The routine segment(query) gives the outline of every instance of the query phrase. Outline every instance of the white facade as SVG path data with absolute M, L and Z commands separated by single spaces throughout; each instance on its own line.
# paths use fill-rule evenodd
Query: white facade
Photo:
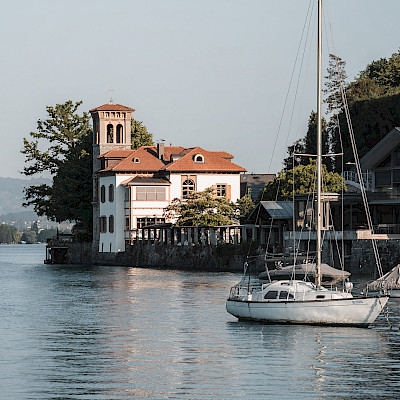
M 105 194 L 104 202 L 100 201 L 100 218 L 105 218 L 107 222 L 106 232 L 100 228 L 99 252 L 117 252 L 125 250 L 125 240 L 130 239 L 129 232 L 139 227 L 144 220 L 151 223 L 170 222 L 164 215 L 165 208 L 176 198 L 182 199 L 182 182 L 189 177 L 191 179 L 195 181 L 195 191 L 202 191 L 208 188 L 218 185 L 225 185 L 230 188 L 230 200 L 236 202 L 240 197 L 240 174 L 193 174 L 171 173 L 170 178 L 170 184 L 160 185 L 154 185 L 150 184 L 146 185 L 127 185 L 122 183 L 137 175 L 119 175 L 99 177 L 100 198 L 103 185 Z M 137 199 L 137 187 L 144 188 L 165 188 L 165 200 L 141 200 Z M 113 186 L 114 194 L 114 200 L 110 201 L 109 194 L 111 184 Z M 113 217 L 114 223 L 114 230 L 110 225 L 110 217 Z

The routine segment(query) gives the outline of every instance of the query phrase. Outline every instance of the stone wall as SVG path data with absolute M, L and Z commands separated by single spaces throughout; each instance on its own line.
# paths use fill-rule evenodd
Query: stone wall
M 134 245 L 128 246 L 127 251 L 116 253 L 96 253 L 92 255 L 91 243 L 71 243 L 68 248 L 68 253 L 66 259 L 66 263 L 71 264 L 88 264 L 143 267 L 166 268 L 187 270 L 208 271 L 223 272 L 221 271 L 236 272 L 242 272 L 244 264 L 246 260 L 249 247 L 248 245 L 235 245 L 226 243 L 215 246 L 171 246 L 159 244 L 150 244 L 139 242 Z M 251 271 L 258 272 L 264 271 L 264 250 L 260 247 L 254 247 L 253 245 L 251 251 L 251 259 L 254 260 L 250 264 Z

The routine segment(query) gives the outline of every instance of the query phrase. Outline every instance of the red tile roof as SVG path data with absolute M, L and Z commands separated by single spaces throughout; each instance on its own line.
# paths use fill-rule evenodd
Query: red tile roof
M 105 104 L 103 105 L 93 109 L 89 110 L 89 112 L 102 111 L 129 111 L 131 112 L 136 111 L 132 108 L 128 107 L 118 104 Z
M 98 157 L 115 158 L 124 158 L 115 164 L 110 166 L 102 171 L 127 172 L 142 171 L 151 172 L 155 172 L 163 170 L 173 172 L 245 172 L 246 169 L 226 159 L 227 158 L 234 158 L 229 153 L 218 151 L 207 151 L 199 147 L 191 148 L 186 148 L 175 146 L 164 146 L 164 160 L 158 159 L 156 146 L 143 146 L 135 150 L 112 150 Z M 204 163 L 194 162 L 194 156 L 200 153 L 204 158 Z M 172 155 L 180 155 L 179 159 L 173 161 Z
M 149 171 L 154 172 L 158 171 L 164 167 L 164 163 L 160 160 L 153 154 L 149 152 L 147 147 L 144 146 L 140 148 L 133 151 L 125 158 L 116 164 L 106 169 L 107 170 L 111 170 L 117 172 L 142 171 Z
M 210 151 L 210 152 L 215 154 L 221 157 L 226 158 L 232 159 L 235 157 L 229 153 L 222 151 Z
M 207 151 L 199 147 L 197 147 L 192 149 L 180 159 L 170 164 L 166 165 L 164 169 L 168 171 L 172 171 L 176 172 L 180 171 L 189 172 L 201 171 L 206 172 L 245 172 L 246 169 L 223 158 L 218 153 L 220 152 Z M 201 154 L 204 158 L 204 163 L 194 162 L 194 158 L 197 154 Z
M 111 158 L 125 158 L 131 154 L 134 150 L 130 149 L 131 150 L 126 149 L 122 149 L 120 150 L 111 150 L 98 156 L 98 158 L 104 158 L 102 157 Z

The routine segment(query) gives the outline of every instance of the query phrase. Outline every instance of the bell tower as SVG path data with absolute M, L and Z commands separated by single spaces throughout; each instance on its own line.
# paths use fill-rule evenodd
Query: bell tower
M 132 113 L 136 110 L 119 104 L 113 104 L 111 99 L 109 104 L 105 104 L 90 111 L 93 121 L 93 172 L 97 172 L 100 168 L 100 163 L 97 157 L 111 150 L 127 150 L 131 149 L 131 121 Z
M 92 244 L 93 254 L 95 255 L 99 248 L 100 225 L 99 182 L 99 172 L 101 168 L 101 162 L 98 158 L 98 156 L 112 150 L 131 150 L 131 121 L 132 113 L 136 110 L 119 104 L 114 104 L 111 99 L 109 103 L 90 110 L 93 121 L 93 174 L 92 178 L 93 184 L 93 239 Z

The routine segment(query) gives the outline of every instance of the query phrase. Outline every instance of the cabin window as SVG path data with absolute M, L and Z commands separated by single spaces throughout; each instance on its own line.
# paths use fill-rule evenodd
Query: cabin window
M 186 179 L 182 184 L 182 195 L 183 199 L 187 199 L 191 191 L 192 193 L 195 189 L 195 184 L 193 180 L 191 179 Z
M 279 299 L 284 299 L 284 300 L 288 299 L 292 299 L 294 298 L 293 294 L 290 293 L 286 291 L 281 291 L 279 294 Z
M 264 299 L 277 299 L 278 295 L 278 291 L 269 291 L 265 294 Z
M 136 190 L 136 200 L 149 201 L 165 201 L 166 199 L 166 192 L 165 187 L 137 187 Z
M 100 193 L 101 201 L 103 204 L 105 201 L 105 186 L 103 185 L 102 184 Z
M 324 299 L 325 297 L 325 295 L 317 295 L 316 298 L 319 299 Z
M 114 185 L 112 184 L 110 185 L 109 186 L 109 201 L 112 202 L 114 201 Z
M 113 143 L 113 126 L 112 124 L 108 124 L 107 127 L 107 143 Z
M 109 231 L 110 233 L 114 233 L 114 216 L 112 215 L 110 216 L 109 217 Z

